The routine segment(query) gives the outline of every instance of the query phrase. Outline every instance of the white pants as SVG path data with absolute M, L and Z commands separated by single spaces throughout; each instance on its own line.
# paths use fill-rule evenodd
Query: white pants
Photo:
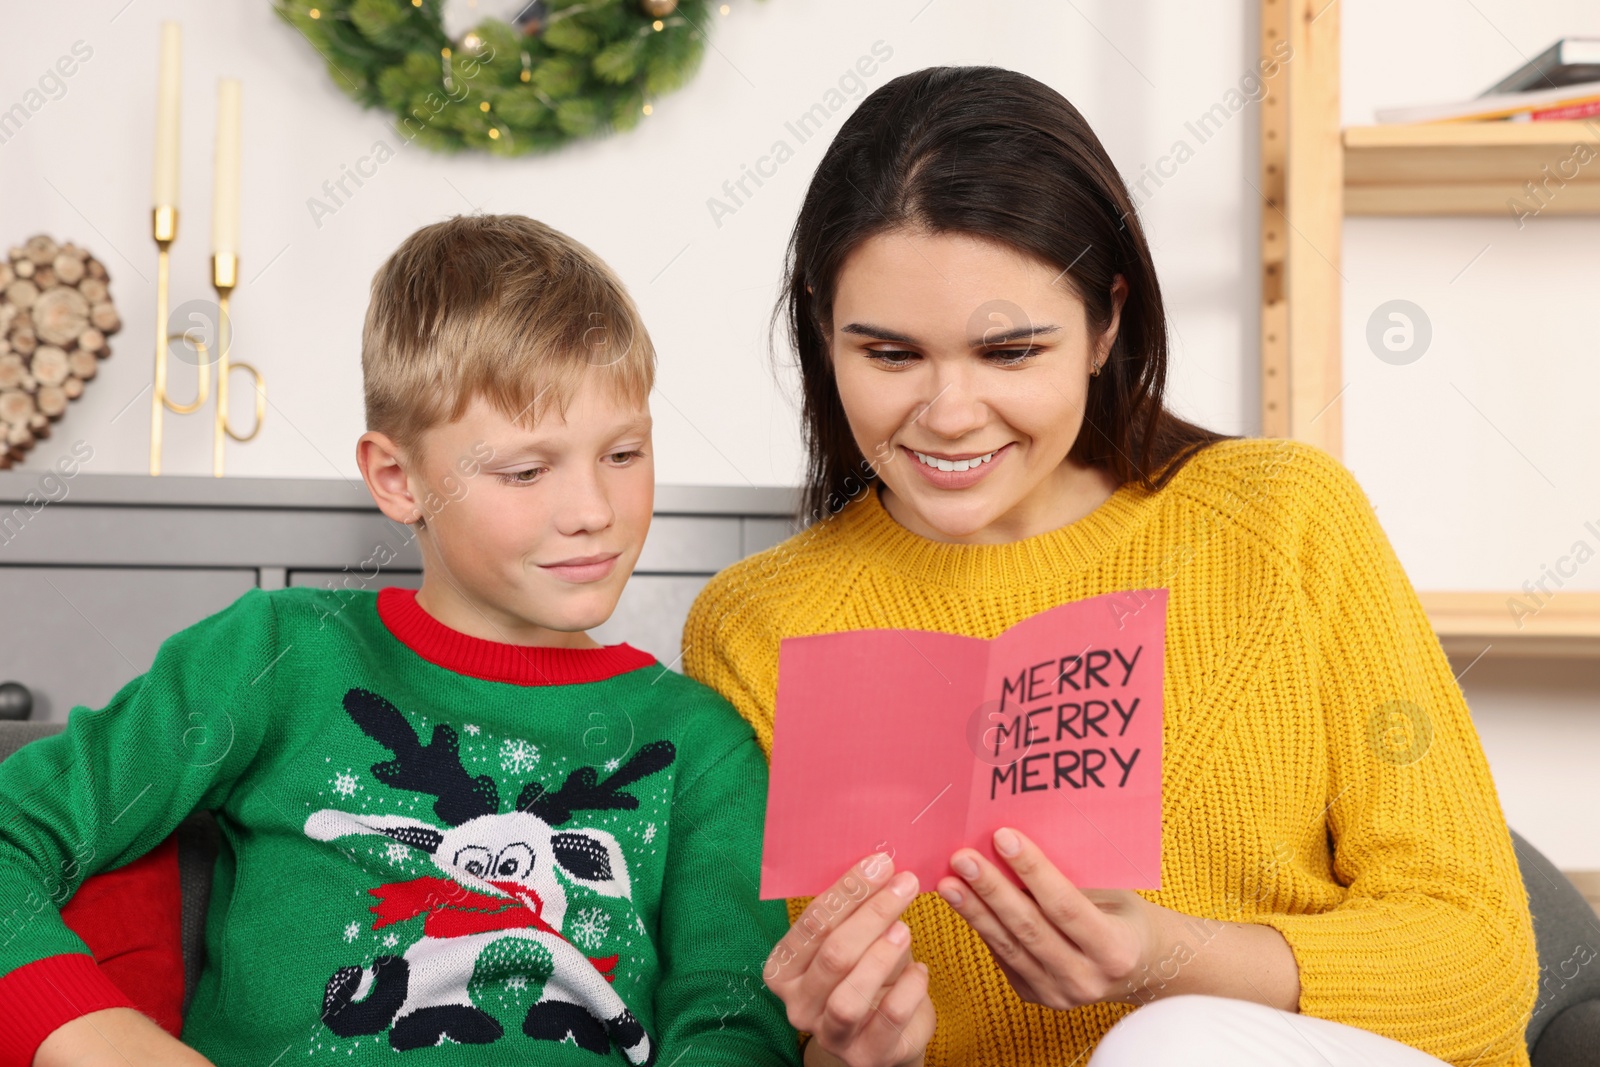
M 1169 1063 L 1194 1067 L 1236 1067 L 1253 1064 L 1270 1064 L 1276 1067 L 1441 1067 L 1444 1062 L 1415 1048 L 1360 1028 L 1279 1010 L 1255 1002 L 1204 995 L 1183 995 L 1153 1002 L 1124 1017 L 1099 1041 L 1088 1067 L 1163 1067 Z

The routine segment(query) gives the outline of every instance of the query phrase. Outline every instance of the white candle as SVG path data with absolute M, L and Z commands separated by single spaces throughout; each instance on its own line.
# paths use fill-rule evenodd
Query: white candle
M 218 84 L 217 120 L 214 163 L 213 206 L 213 252 L 218 255 L 237 254 L 240 222 L 240 149 L 241 83 L 235 79 L 221 79 Z
M 160 57 L 158 89 L 156 139 L 154 163 L 153 207 L 177 206 L 178 199 L 180 89 L 181 85 L 181 29 L 176 21 L 163 21 L 161 28 Z

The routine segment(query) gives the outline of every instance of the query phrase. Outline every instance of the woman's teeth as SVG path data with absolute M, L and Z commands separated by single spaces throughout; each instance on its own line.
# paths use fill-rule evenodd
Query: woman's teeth
M 938 458 L 912 450 L 920 462 L 938 470 L 959 472 L 966 471 L 989 461 L 995 456 L 998 450 L 971 459 L 951 460 Z

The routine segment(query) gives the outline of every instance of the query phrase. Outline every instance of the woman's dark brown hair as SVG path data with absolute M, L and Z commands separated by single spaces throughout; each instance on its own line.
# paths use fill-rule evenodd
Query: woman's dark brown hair
M 859 451 L 845 416 L 827 352 L 835 284 L 844 259 L 865 239 L 895 229 L 961 233 L 1000 241 L 1062 271 L 1083 303 L 1092 328 L 1102 332 L 1112 320 L 1112 282 L 1120 274 L 1128 285 L 1117 338 L 1099 375 L 1090 379 L 1083 427 L 1069 454 L 1074 459 L 1158 490 L 1201 448 L 1227 437 L 1178 418 L 1162 406 L 1168 354 L 1165 312 L 1151 256 L 1126 187 L 1095 134 L 1074 106 L 1054 90 L 1027 75 L 991 66 L 930 67 L 896 78 L 869 95 L 843 125 L 816 169 L 792 233 L 785 260 L 785 289 L 773 318 L 784 317 L 801 372 L 808 463 L 802 523 L 837 511 L 869 484 L 877 470 Z

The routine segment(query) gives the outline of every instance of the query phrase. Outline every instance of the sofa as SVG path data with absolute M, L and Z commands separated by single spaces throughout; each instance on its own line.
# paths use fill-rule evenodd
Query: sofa
M 1513 830 L 1512 837 L 1533 915 L 1541 973 L 1540 994 L 1525 1033 L 1533 1067 L 1600 1067 L 1600 918 L 1573 885 L 1543 855 Z M 210 812 L 201 811 L 189 815 L 174 832 L 180 897 L 183 988 L 182 1007 L 187 1010 L 204 960 L 204 922 L 220 835 Z M 34 739 L 61 731 L 66 725 L 58 722 L 0 721 L 0 761 Z

